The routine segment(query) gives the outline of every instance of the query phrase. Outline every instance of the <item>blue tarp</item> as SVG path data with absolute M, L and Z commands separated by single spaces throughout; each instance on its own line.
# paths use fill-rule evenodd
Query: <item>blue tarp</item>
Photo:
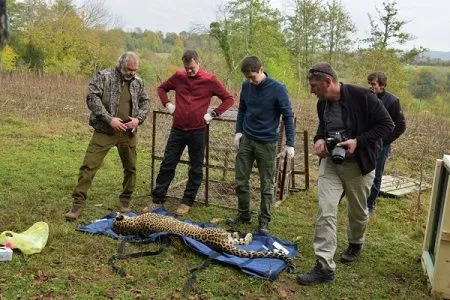
M 244 258 L 216 251 L 204 244 L 191 238 L 180 235 L 183 240 L 193 251 L 211 258 L 222 263 L 228 264 L 233 266 L 248 274 L 264 279 L 275 280 L 282 271 L 288 267 L 287 263 L 282 260 L 274 258 Z M 262 251 L 269 251 L 274 250 L 274 242 L 277 242 L 289 251 L 288 256 L 292 258 L 296 256 L 298 249 L 297 245 L 283 241 L 273 236 L 254 233 L 252 243 L 248 245 L 238 245 L 237 247 L 245 250 Z M 78 227 L 76 230 L 83 232 L 94 234 L 102 234 L 119 239 L 124 238 L 112 231 L 112 222 L 117 213 L 111 213 L 103 218 L 92 222 L 86 225 Z M 200 223 L 189 220 L 184 220 L 184 222 L 195 224 L 202 227 L 217 227 L 217 225 L 212 223 Z M 144 241 L 150 243 L 158 239 L 158 237 L 168 233 L 153 233 Z M 161 208 L 158 208 L 152 212 L 164 215 L 173 215 Z M 127 216 L 137 216 L 138 214 L 131 212 Z

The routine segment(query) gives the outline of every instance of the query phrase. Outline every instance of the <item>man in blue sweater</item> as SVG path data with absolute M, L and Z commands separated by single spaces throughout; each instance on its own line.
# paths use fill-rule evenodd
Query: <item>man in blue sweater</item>
M 284 85 L 270 77 L 263 70 L 262 64 L 259 58 L 255 56 L 249 56 L 244 59 L 241 66 L 241 70 L 247 80 L 242 84 L 234 141 L 237 152 L 235 167 L 236 191 L 238 199 L 238 213 L 235 218 L 229 220 L 229 224 L 251 223 L 249 180 L 253 165 L 255 161 L 259 171 L 261 186 L 261 198 L 259 218 L 259 229 L 262 234 L 269 234 L 269 229 L 268 225 L 271 219 L 271 211 L 274 198 L 275 164 L 276 160 L 279 122 L 282 115 L 286 136 L 286 159 L 294 158 L 294 131 L 293 114 L 287 90 Z
M 378 155 L 375 171 L 375 176 L 367 202 L 370 216 L 375 212 L 376 203 L 376 199 L 379 193 L 385 164 L 391 149 L 391 143 L 401 136 L 406 129 L 406 121 L 398 98 L 394 95 L 386 91 L 385 88 L 387 84 L 387 75 L 383 72 L 374 72 L 369 75 L 368 78 L 369 89 L 373 91 L 381 101 L 388 112 L 393 121 L 395 126 L 393 131 L 387 136 L 383 138 L 381 151 Z

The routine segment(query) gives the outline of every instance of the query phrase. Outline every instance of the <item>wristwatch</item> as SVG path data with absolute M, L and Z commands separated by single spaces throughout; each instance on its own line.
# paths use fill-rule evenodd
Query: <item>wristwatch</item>
M 217 117 L 217 114 L 215 110 L 212 110 L 210 113 L 211 117 L 213 118 Z

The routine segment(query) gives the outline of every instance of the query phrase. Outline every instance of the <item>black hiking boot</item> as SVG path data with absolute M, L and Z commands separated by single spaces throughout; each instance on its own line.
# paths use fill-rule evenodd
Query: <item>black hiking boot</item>
M 269 233 L 269 227 L 268 223 L 269 223 L 267 220 L 263 219 L 262 218 L 259 222 L 259 232 L 265 235 L 268 235 Z
M 357 259 L 361 252 L 363 247 L 363 244 L 359 244 L 349 243 L 349 245 L 347 249 L 343 252 L 340 259 L 342 263 L 347 263 L 355 261 Z
M 251 224 L 251 216 L 249 215 L 244 215 L 240 213 L 239 212 L 235 218 L 229 218 L 226 222 L 226 223 L 228 226 L 232 226 L 240 224 Z
M 316 260 L 316 264 L 313 268 L 312 270 L 307 273 L 304 273 L 297 276 L 297 282 L 301 285 L 310 286 L 322 283 L 333 283 L 334 281 L 334 271 L 325 268 L 323 264 L 323 263 L 318 260 Z

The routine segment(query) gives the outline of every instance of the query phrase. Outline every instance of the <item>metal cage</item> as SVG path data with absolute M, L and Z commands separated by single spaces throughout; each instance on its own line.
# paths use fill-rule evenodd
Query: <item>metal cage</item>
M 237 114 L 237 110 L 228 110 L 219 118 L 215 118 L 211 125 L 207 125 L 205 139 L 205 157 L 203 167 L 203 179 L 195 201 L 208 205 L 212 204 L 224 207 L 235 208 L 237 204 L 235 191 L 234 170 L 235 157 L 236 153 L 233 142 Z M 280 204 L 290 192 L 309 189 L 308 137 L 307 131 L 296 132 L 296 153 L 295 158 L 289 161 L 285 159 L 285 140 L 284 127 L 280 123 L 276 162 L 275 195 L 275 206 Z M 153 190 L 159 166 L 163 158 L 165 146 L 172 124 L 172 116 L 166 112 L 154 110 L 153 114 L 151 156 L 151 176 L 150 189 Z M 181 199 L 187 179 L 189 159 L 186 151 L 184 151 L 176 170 L 174 179 L 169 187 L 167 198 Z M 250 177 L 251 199 L 251 210 L 258 208 L 260 200 L 259 191 L 259 176 L 255 166 Z M 301 181 L 303 186 L 296 186 Z

